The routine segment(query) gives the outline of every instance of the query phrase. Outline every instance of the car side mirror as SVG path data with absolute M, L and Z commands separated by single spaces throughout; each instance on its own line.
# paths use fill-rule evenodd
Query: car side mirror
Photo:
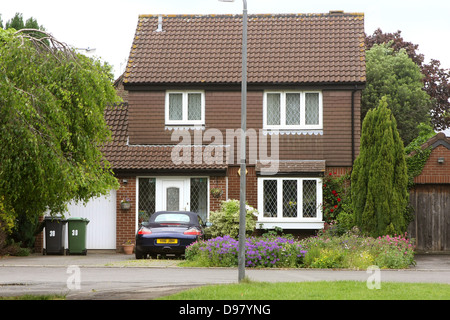
M 211 227 L 213 224 L 210 222 L 206 222 L 205 225 L 207 227 Z

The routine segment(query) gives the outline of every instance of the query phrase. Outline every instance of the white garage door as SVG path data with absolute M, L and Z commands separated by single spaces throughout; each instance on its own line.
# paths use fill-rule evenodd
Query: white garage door
M 67 218 L 72 217 L 77 217 L 86 218 L 90 221 L 87 225 L 86 246 L 87 249 L 116 249 L 116 191 L 112 190 L 109 196 L 96 198 L 89 201 L 85 206 L 82 204 L 69 204 L 68 209 Z

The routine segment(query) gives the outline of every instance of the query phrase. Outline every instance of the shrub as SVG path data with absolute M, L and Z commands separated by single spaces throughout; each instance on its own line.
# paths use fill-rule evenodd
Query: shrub
M 337 225 L 339 229 L 338 228 L 340 234 L 342 234 L 351 230 L 355 225 L 355 220 L 353 212 L 351 209 L 351 203 L 350 206 L 350 210 L 342 210 L 336 220 Z
M 313 259 L 306 260 L 304 265 L 314 268 L 343 268 L 344 253 L 340 250 L 323 248 L 321 249 L 316 248 L 316 249 L 312 251 L 319 251 L 313 255 Z
M 239 226 L 240 204 L 239 200 L 227 200 L 222 202 L 220 210 L 216 211 L 210 213 L 210 221 L 212 224 L 208 231 L 209 233 L 208 235 L 213 238 L 228 235 L 234 238 L 237 238 L 239 233 Z M 246 204 L 246 231 L 247 235 L 251 235 L 254 231 L 256 227 L 256 221 L 258 214 L 256 209 Z
M 336 173 L 330 173 L 323 178 L 323 211 L 325 222 L 329 225 L 333 225 L 333 231 L 337 235 L 341 235 L 350 230 L 355 224 L 352 204 L 351 199 L 351 195 L 350 174 L 346 174 L 342 176 L 337 176 Z
M 326 222 L 330 222 L 336 220 L 340 212 L 346 208 L 344 204 L 351 200 L 349 196 L 348 196 L 350 188 L 349 180 L 350 176 L 347 174 L 343 176 L 337 176 L 336 173 L 330 173 L 324 176 L 323 181 L 323 211 L 324 217 Z
M 368 250 L 366 250 L 362 249 L 355 253 L 348 256 L 346 261 L 347 263 L 345 267 L 359 270 L 360 269 L 366 269 L 370 266 L 374 265 L 375 263 L 375 259 L 372 253 Z
M 382 268 L 394 268 L 398 269 L 402 268 L 406 268 L 410 265 L 414 264 L 414 245 L 407 237 L 406 233 L 403 235 L 394 235 L 393 237 L 388 235 L 374 239 L 375 244 L 374 246 L 376 253 L 375 264 Z
M 0 223 L 0 256 L 6 255 L 10 255 L 14 253 L 15 253 L 15 248 L 12 246 L 10 244 L 7 240 L 7 234 L 3 228 L 1 226 L 1 221 Z
M 385 236 L 377 238 L 363 237 L 356 228 L 351 231 L 341 236 L 337 236 L 331 233 L 324 232 L 317 236 L 306 239 L 301 242 L 307 252 L 304 258 L 304 266 L 314 268 L 340 268 L 365 269 L 372 265 L 376 265 L 380 268 L 407 268 L 414 263 L 414 246 L 411 240 L 407 239 L 407 235 L 397 236 Z
M 21 247 L 21 243 L 17 243 L 13 240 L 7 238 L 7 234 L 5 230 L 1 227 L 1 222 L 0 224 L 0 256 L 8 255 L 13 256 L 27 256 L 29 255 L 31 250 L 28 248 L 23 248 Z

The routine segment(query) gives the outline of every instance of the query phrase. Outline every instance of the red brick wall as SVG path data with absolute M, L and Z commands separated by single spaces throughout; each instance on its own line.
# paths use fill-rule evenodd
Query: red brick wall
M 210 211 L 215 211 L 219 210 L 221 203 L 221 202 L 226 200 L 227 192 L 227 186 L 226 177 L 221 176 L 223 177 L 210 177 L 210 189 L 215 188 L 220 188 L 224 191 L 223 192 L 221 196 L 217 198 L 211 195 L 210 196 Z
M 443 145 L 439 145 L 434 149 L 432 150 L 431 154 L 420 175 L 414 178 L 414 182 L 418 184 L 450 184 L 450 150 Z M 444 164 L 438 164 L 438 158 L 444 158 Z
M 127 240 L 135 241 L 136 227 L 136 177 L 132 176 L 122 176 L 118 178 L 120 183 L 120 187 L 117 191 L 116 196 L 116 250 L 120 252 L 123 250 L 122 247 L 123 242 Z M 121 207 L 121 201 L 125 199 L 130 199 L 131 203 L 131 208 L 128 210 L 123 210 Z M 128 180 L 125 185 L 124 180 Z
M 246 201 L 250 206 L 257 207 L 257 181 L 255 167 L 247 167 L 246 192 Z M 240 176 L 238 173 L 240 167 L 229 167 L 227 172 L 228 178 L 228 199 L 235 199 L 240 200 Z

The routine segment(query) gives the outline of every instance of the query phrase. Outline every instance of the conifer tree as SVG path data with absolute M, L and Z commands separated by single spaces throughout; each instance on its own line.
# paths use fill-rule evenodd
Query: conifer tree
M 401 234 L 405 232 L 409 222 L 407 209 L 409 200 L 409 195 L 407 190 L 408 176 L 403 143 L 398 133 L 396 121 L 388 106 L 387 99 L 383 98 L 377 108 L 369 111 L 364 119 L 361 137 L 360 153 L 355 162 L 352 174 L 352 200 L 356 224 L 362 231 L 374 237 L 389 234 Z

